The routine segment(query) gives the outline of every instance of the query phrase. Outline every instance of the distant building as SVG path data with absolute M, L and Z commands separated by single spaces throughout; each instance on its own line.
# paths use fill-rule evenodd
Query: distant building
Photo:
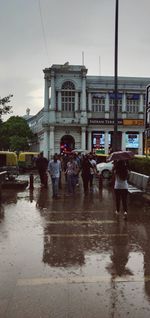
M 34 116 L 30 115 L 30 109 L 28 107 L 26 110 L 26 115 L 23 116 L 24 119 L 28 120 L 28 119 L 33 117 Z
M 84 149 L 95 152 L 98 149 L 108 154 L 112 146 L 112 141 L 114 126 L 114 76 L 88 76 L 86 67 L 82 65 L 69 65 L 68 62 L 63 65 L 53 65 L 49 68 L 43 69 L 44 75 L 45 85 L 44 108 L 36 115 L 27 119 L 29 125 L 32 130 L 37 136 L 36 150 L 44 151 L 45 156 L 49 157 L 56 152 L 70 151 L 72 149 Z M 118 77 L 118 148 L 124 150 L 131 150 L 138 154 L 143 154 L 144 148 L 144 125 L 146 97 L 146 87 L 150 82 L 150 78 L 124 77 Z

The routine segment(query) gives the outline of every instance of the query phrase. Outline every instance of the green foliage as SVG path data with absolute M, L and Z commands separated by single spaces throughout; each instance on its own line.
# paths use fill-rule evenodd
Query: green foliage
M 28 138 L 20 136 L 11 136 L 9 140 L 10 144 L 10 149 L 13 151 L 19 150 L 26 151 L 24 150 L 29 150 L 29 145 Z
M 12 116 L 5 122 L 3 128 L 4 126 L 4 132 L 8 133 L 10 137 L 11 136 L 15 136 L 13 135 L 19 136 L 31 138 L 32 136 L 32 132 L 29 127 L 25 119 L 21 117 L 17 116 Z
M 21 117 L 17 116 L 11 116 L 6 122 L 2 123 L 1 127 L 0 128 L 0 149 L 16 151 L 22 150 L 28 150 L 29 148 L 29 143 L 33 141 L 32 140 L 34 136 L 25 119 Z
M 150 176 L 150 157 L 146 157 L 148 158 L 135 158 L 129 161 L 129 166 L 130 170 L 143 174 Z
M 3 116 L 1 115 L 11 113 L 12 106 L 7 105 L 10 101 L 11 97 L 13 97 L 13 95 L 9 94 L 11 95 L 5 96 L 7 97 L 0 98 L 0 116 Z

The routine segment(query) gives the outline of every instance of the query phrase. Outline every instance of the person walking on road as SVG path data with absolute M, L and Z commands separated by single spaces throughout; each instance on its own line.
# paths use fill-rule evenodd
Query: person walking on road
M 89 155 L 89 162 L 91 163 L 92 167 L 90 169 L 90 191 L 94 190 L 93 189 L 93 180 L 94 176 L 97 172 L 96 163 L 96 159 L 95 161 L 93 156 L 91 152 Z
M 48 184 L 48 179 L 47 172 L 48 162 L 47 158 L 44 157 L 43 152 L 41 152 L 38 157 L 36 161 L 36 166 L 38 170 L 39 175 L 40 177 L 41 187 L 47 188 Z
M 115 213 L 118 217 L 120 210 L 120 204 L 122 200 L 122 204 L 124 213 L 124 217 L 126 220 L 127 216 L 127 204 L 128 186 L 127 178 L 128 176 L 128 169 L 126 164 L 125 161 L 121 160 L 115 162 L 114 167 L 114 187 L 116 203 L 116 211 Z
M 58 197 L 59 185 L 59 181 L 61 169 L 61 163 L 59 159 L 58 161 L 58 155 L 56 154 L 54 154 L 53 160 L 50 160 L 48 164 L 48 171 L 50 175 L 52 182 L 52 188 L 53 194 L 53 198 L 57 198 Z
M 83 156 L 81 164 L 81 174 L 83 182 L 84 194 L 86 195 L 88 193 L 90 180 L 91 170 L 92 168 L 93 170 L 93 165 L 91 164 L 89 160 L 88 155 L 84 155 L 86 156 Z
M 72 155 L 71 154 L 68 163 L 67 161 L 67 166 L 66 170 L 67 180 L 68 190 L 69 194 L 74 194 L 75 190 L 75 187 L 77 183 L 77 179 L 79 171 L 79 167 L 77 162 L 78 161 L 74 160 L 74 156 Z

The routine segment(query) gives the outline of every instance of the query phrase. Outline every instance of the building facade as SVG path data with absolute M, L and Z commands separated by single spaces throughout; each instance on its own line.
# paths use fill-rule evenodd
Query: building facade
M 39 113 L 28 120 L 28 124 L 37 136 L 36 150 L 43 151 L 45 156 L 49 158 L 56 152 L 59 153 L 65 151 L 69 151 L 73 149 L 81 149 L 95 152 L 99 151 L 107 153 L 111 150 L 112 144 L 114 125 L 114 76 L 88 76 L 86 67 L 82 65 L 70 65 L 66 63 L 63 65 L 53 65 L 49 68 L 43 69 L 45 85 L 44 103 L 44 107 Z M 144 150 L 145 108 L 146 100 L 146 87 L 150 82 L 150 78 L 118 77 L 118 150 L 131 150 L 138 154 L 143 154 Z

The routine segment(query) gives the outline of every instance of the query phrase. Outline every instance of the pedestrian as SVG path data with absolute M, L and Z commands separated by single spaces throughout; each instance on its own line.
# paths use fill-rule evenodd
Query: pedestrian
M 61 167 L 59 181 L 59 189 L 62 189 L 62 157 L 60 153 L 58 156 L 57 154 L 57 157 L 60 162 Z
M 91 174 L 90 169 L 92 168 L 93 170 L 93 167 L 89 160 L 88 155 L 83 155 L 81 163 L 81 174 L 83 182 L 84 193 L 87 194 L 89 189 L 90 176 Z
M 66 173 L 67 168 L 67 164 L 69 160 L 69 158 L 68 154 L 64 154 L 63 156 L 62 165 L 62 170 L 64 171 L 65 177 L 65 181 L 67 184 L 67 171 Z
M 47 188 L 48 184 L 48 179 L 47 172 L 48 162 L 47 158 L 44 157 L 43 152 L 40 152 L 36 161 L 36 166 L 38 170 L 39 175 L 40 177 L 41 187 Z
M 68 190 L 69 194 L 74 194 L 75 190 L 75 187 L 77 183 L 77 176 L 79 172 L 79 168 L 78 164 L 76 160 L 74 160 L 74 156 L 72 155 L 70 155 L 69 160 L 67 163 L 66 171 L 67 179 Z
M 116 210 L 115 214 L 118 216 L 120 211 L 120 203 L 122 202 L 123 209 L 124 213 L 124 217 L 126 220 L 127 216 L 127 204 L 128 186 L 128 180 L 127 182 L 128 174 L 128 169 L 126 164 L 125 161 L 121 160 L 115 162 L 113 171 L 114 175 L 114 186 L 116 205 Z
M 61 163 L 59 159 L 58 160 L 58 156 L 57 153 L 55 153 L 52 161 L 51 159 L 48 164 L 48 171 L 50 175 L 52 182 L 52 188 L 53 194 L 53 198 L 58 198 L 59 184 L 61 168 Z
M 81 161 L 79 157 L 78 153 L 74 153 L 73 156 L 73 161 L 75 161 L 76 167 L 76 171 L 75 175 L 76 181 L 76 186 L 79 186 L 79 176 L 81 165 Z
M 93 182 L 94 174 L 97 174 L 96 161 L 93 156 L 91 152 L 89 155 L 89 162 L 91 163 L 92 167 L 90 169 L 90 189 L 92 192 L 93 188 Z

